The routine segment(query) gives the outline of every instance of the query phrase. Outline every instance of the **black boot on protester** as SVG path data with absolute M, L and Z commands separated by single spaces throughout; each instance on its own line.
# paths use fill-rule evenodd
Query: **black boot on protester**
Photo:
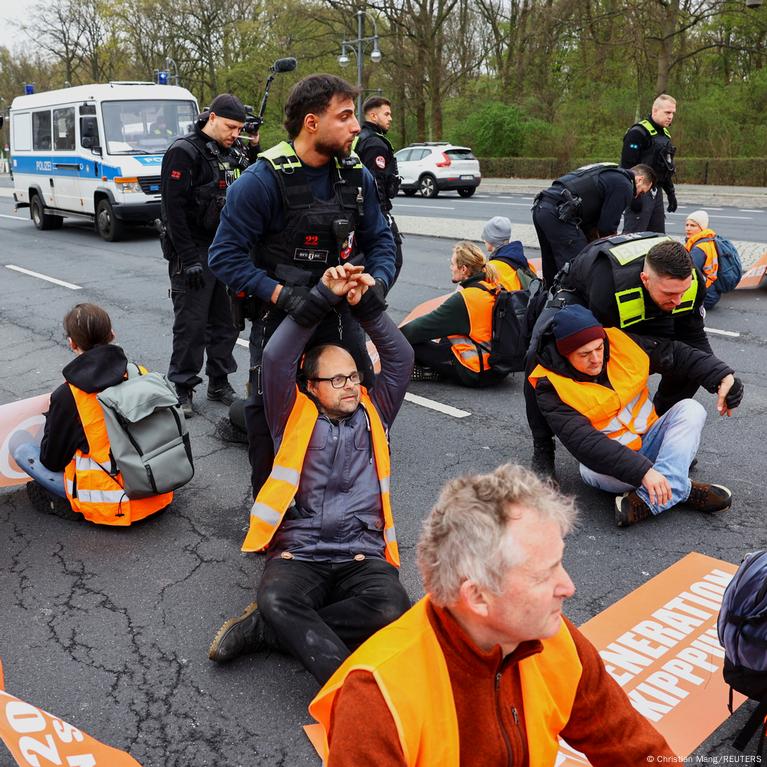
M 635 491 L 631 491 L 615 497 L 615 522 L 618 527 L 627 527 L 649 518 L 653 515 L 650 509 L 644 501 L 639 497 Z
M 531 462 L 531 469 L 542 478 L 556 482 L 555 465 L 555 446 L 552 438 L 544 442 L 535 442 Z
M 713 512 L 726 511 L 731 507 L 732 501 L 732 494 L 730 490 L 724 486 L 693 481 L 690 494 L 682 505 L 703 512 Z
M 240 616 L 227 620 L 219 630 L 210 647 L 208 655 L 210 659 L 219 664 L 227 663 L 242 655 L 253 653 L 263 649 L 265 645 L 263 636 L 264 630 L 263 621 L 258 610 L 257 603 L 253 601 Z
M 248 444 L 247 432 L 237 427 L 228 416 L 220 419 L 216 424 L 215 431 L 216 435 L 221 441 L 239 444 Z
M 237 398 L 237 394 L 233 388 L 229 383 L 227 379 L 220 380 L 210 379 L 208 384 L 207 393 L 207 399 L 213 401 L 219 401 L 229 407 Z
M 26 490 L 29 499 L 33 507 L 39 512 L 53 515 L 63 519 L 74 521 L 82 520 L 83 516 L 80 513 L 73 511 L 69 502 L 66 498 L 62 498 L 47 491 L 45 487 L 33 480 L 27 483 Z
M 193 390 L 176 385 L 175 387 L 180 406 L 186 419 L 193 417 L 194 413 L 192 405 L 193 394 Z

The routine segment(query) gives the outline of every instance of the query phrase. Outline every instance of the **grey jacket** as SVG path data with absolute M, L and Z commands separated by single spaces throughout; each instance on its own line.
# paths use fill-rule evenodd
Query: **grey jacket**
M 328 562 L 348 561 L 360 554 L 370 557 L 384 558 L 383 517 L 369 425 L 364 409 L 360 405 L 352 415 L 335 423 L 321 414 L 314 428 L 304 462 L 298 491 L 269 547 L 269 556 L 279 556 L 288 551 L 296 559 Z M 315 329 L 301 327 L 289 315 L 274 333 L 264 349 L 263 362 L 264 409 L 276 452 L 281 443 L 285 426 L 296 399 L 296 375 L 303 352 Z M 410 378 L 413 362 L 413 350 L 385 312 L 374 319 L 360 323 L 378 349 L 382 369 L 369 393 L 387 431 L 393 422 L 402 403 Z M 320 283 L 311 290 L 327 301 L 329 310 L 341 300 Z

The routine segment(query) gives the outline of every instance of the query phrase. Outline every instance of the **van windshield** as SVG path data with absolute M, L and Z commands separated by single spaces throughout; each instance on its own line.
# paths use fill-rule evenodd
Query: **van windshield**
M 162 154 L 176 137 L 184 135 L 192 130 L 197 111 L 193 101 L 185 101 L 159 100 L 111 101 L 101 103 L 107 153 L 112 155 L 129 154 Z

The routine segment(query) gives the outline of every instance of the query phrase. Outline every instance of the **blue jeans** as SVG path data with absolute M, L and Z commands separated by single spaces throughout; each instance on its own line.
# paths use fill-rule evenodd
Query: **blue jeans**
M 24 442 L 13 449 L 13 456 L 20 469 L 28 474 L 50 493 L 60 497 L 66 498 L 63 472 L 54 472 L 46 468 L 40 461 L 40 445 L 35 442 Z
M 638 452 L 653 461 L 653 468 L 668 480 L 672 491 L 671 500 L 663 505 L 652 504 L 644 486 L 636 488 L 612 476 L 595 472 L 581 464 L 580 469 L 581 477 L 586 484 L 608 492 L 619 494 L 636 489 L 637 494 L 655 515 L 686 500 L 690 492 L 689 467 L 697 452 L 706 418 L 706 412 L 703 406 L 695 400 L 685 399 L 675 404 L 657 420 L 642 438 L 642 446 Z

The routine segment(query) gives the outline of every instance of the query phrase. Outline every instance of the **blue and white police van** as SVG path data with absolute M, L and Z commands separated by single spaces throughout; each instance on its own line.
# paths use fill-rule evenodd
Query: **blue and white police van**
M 198 105 L 193 95 L 183 87 L 140 82 L 113 82 L 106 84 L 85 85 L 15 97 L 10 108 L 10 165 L 17 208 L 29 207 L 31 220 L 41 230 L 59 228 L 67 216 L 93 221 L 99 234 L 107 241 L 119 240 L 127 224 L 150 224 L 160 216 L 160 170 L 164 152 L 175 138 L 190 132 L 198 115 Z

